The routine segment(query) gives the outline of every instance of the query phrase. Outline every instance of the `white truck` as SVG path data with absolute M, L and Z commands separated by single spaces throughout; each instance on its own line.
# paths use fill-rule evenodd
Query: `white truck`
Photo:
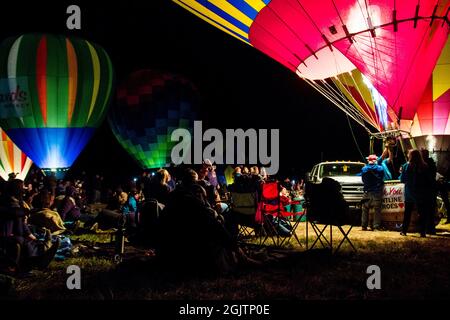
M 316 165 L 312 168 L 311 172 L 306 175 L 310 183 L 321 183 L 324 177 L 328 177 L 337 181 L 341 186 L 341 191 L 350 208 L 357 209 L 364 194 L 363 188 L 363 184 L 361 176 L 361 169 L 366 165 L 362 162 L 342 161 L 336 161 L 332 162 L 322 162 Z M 385 181 L 383 193 L 383 198 L 381 215 L 383 227 L 389 230 L 399 230 L 403 220 L 404 210 L 404 185 L 398 180 Z M 409 232 L 417 231 L 419 227 L 418 213 L 414 211 L 412 215 Z M 442 211 L 442 201 L 440 197 L 437 198 L 437 206 L 435 223 L 437 224 L 443 216 Z M 354 219 L 353 223 L 359 224 L 359 220 Z
M 361 170 L 365 165 L 365 163 L 348 161 L 335 161 L 331 162 L 327 161 L 328 162 L 321 162 L 313 167 L 307 178 L 312 183 L 321 183 L 324 177 L 328 177 L 334 179 L 341 185 L 344 198 L 351 208 L 357 208 L 364 194 L 363 187 L 363 183 L 361 177 Z

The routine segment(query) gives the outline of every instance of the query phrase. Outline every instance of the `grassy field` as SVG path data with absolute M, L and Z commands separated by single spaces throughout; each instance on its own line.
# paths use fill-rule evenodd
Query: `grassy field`
M 423 239 L 414 234 L 402 238 L 398 232 L 363 232 L 357 227 L 352 230 L 350 237 L 357 249 L 355 254 L 347 244 L 343 246 L 340 252 L 331 256 L 329 251 L 321 249 L 307 251 L 292 239 L 285 249 L 249 250 L 254 257 L 264 257 L 265 263 L 261 266 L 243 269 L 232 275 L 219 277 L 181 276 L 157 267 L 147 251 L 127 246 L 124 262 L 117 266 L 112 261 L 113 251 L 109 235 L 102 234 L 98 235 L 92 234 L 72 236 L 72 240 L 79 250 L 78 255 L 60 262 L 53 261 L 47 271 L 34 271 L 31 275 L 13 280 L 13 284 L 8 293 L 3 293 L 3 299 L 91 299 L 98 300 L 121 299 L 150 299 L 154 300 L 183 299 L 207 300 L 226 299 L 232 300 L 247 299 L 414 299 L 432 298 L 445 299 L 450 298 L 450 225 L 440 224 L 438 228 L 438 235 Z M 74 264 L 80 266 L 82 271 L 82 290 L 66 290 L 66 267 Z M 368 290 L 366 284 L 367 275 L 366 270 L 369 265 L 378 265 L 381 269 L 381 290 Z M 303 222 L 296 231 L 300 239 L 305 241 L 305 225 Z M 339 243 L 338 231 L 334 230 L 334 244 Z M 314 241 L 310 230 L 310 244 Z

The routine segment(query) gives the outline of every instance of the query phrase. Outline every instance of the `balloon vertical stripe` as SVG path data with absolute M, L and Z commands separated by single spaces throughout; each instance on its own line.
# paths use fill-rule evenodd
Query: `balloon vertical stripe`
M 86 42 L 88 46 L 91 55 L 93 70 L 94 77 L 93 90 L 92 98 L 89 110 L 88 116 L 88 120 L 89 120 L 92 114 L 97 98 L 99 89 L 100 81 L 100 64 L 98 56 L 95 50 L 89 42 Z
M 38 96 L 41 112 L 42 117 L 45 125 L 47 122 L 47 79 L 46 75 L 47 63 L 47 41 L 45 37 L 43 37 L 40 42 L 37 49 L 37 58 L 36 67 L 37 65 L 36 76 Z
M 68 73 L 69 71 L 68 80 L 68 119 L 68 123 L 71 123 L 76 101 L 77 81 L 77 60 L 75 51 L 69 39 L 66 39 L 67 58 L 68 64 Z

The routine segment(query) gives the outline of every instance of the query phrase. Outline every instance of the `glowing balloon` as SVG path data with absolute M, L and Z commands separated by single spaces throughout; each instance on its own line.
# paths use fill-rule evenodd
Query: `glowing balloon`
M 0 47 L 0 125 L 19 148 L 24 152 L 45 172 L 55 171 L 59 177 L 71 166 L 104 118 L 112 89 L 113 69 L 110 59 L 102 48 L 86 40 L 61 36 L 41 34 L 26 34 L 5 40 Z
M 32 162 L 11 140 L 0 127 L 0 177 L 4 179 L 4 180 L 8 180 L 9 174 L 13 173 L 16 174 L 16 178 L 19 179 L 24 180 L 30 169 L 32 164 Z
M 192 129 L 195 118 L 197 105 L 199 100 L 198 94 L 193 84 L 181 76 L 149 70 L 141 70 L 130 75 L 128 79 L 117 89 L 117 104 L 111 108 L 108 118 L 111 128 L 118 141 L 127 152 L 145 169 L 167 167 L 171 162 L 171 151 L 176 142 L 171 142 L 171 133 L 177 128 Z
M 447 40 L 449 31 L 449 0 L 398 1 L 386 0 L 256 0 L 252 1 L 230 0 L 226 1 L 212 0 L 173 0 L 178 4 L 216 27 L 253 46 L 281 63 L 296 73 L 362 125 L 367 121 L 378 130 L 385 129 L 379 124 L 390 116 L 394 122 L 399 119 L 413 119 L 418 105 L 437 60 Z M 330 80 L 345 74 L 351 74 L 356 68 L 360 71 L 386 101 L 386 113 L 374 116 L 372 111 L 355 106 L 334 82 L 330 87 Z
M 432 75 L 429 80 L 424 94 L 421 100 L 413 121 L 402 121 L 401 126 L 402 130 L 410 131 L 412 135 L 415 139 L 419 147 L 423 147 L 432 150 L 448 150 L 450 147 L 450 39 L 446 45 L 437 63 Z

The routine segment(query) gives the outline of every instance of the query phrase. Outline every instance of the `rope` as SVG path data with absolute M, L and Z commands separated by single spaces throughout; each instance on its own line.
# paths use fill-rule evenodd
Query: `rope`
M 348 116 L 347 114 L 347 120 L 352 136 L 358 151 L 364 163 L 366 160 L 361 150 L 354 134 L 353 128 L 352 128 L 350 120 Z

